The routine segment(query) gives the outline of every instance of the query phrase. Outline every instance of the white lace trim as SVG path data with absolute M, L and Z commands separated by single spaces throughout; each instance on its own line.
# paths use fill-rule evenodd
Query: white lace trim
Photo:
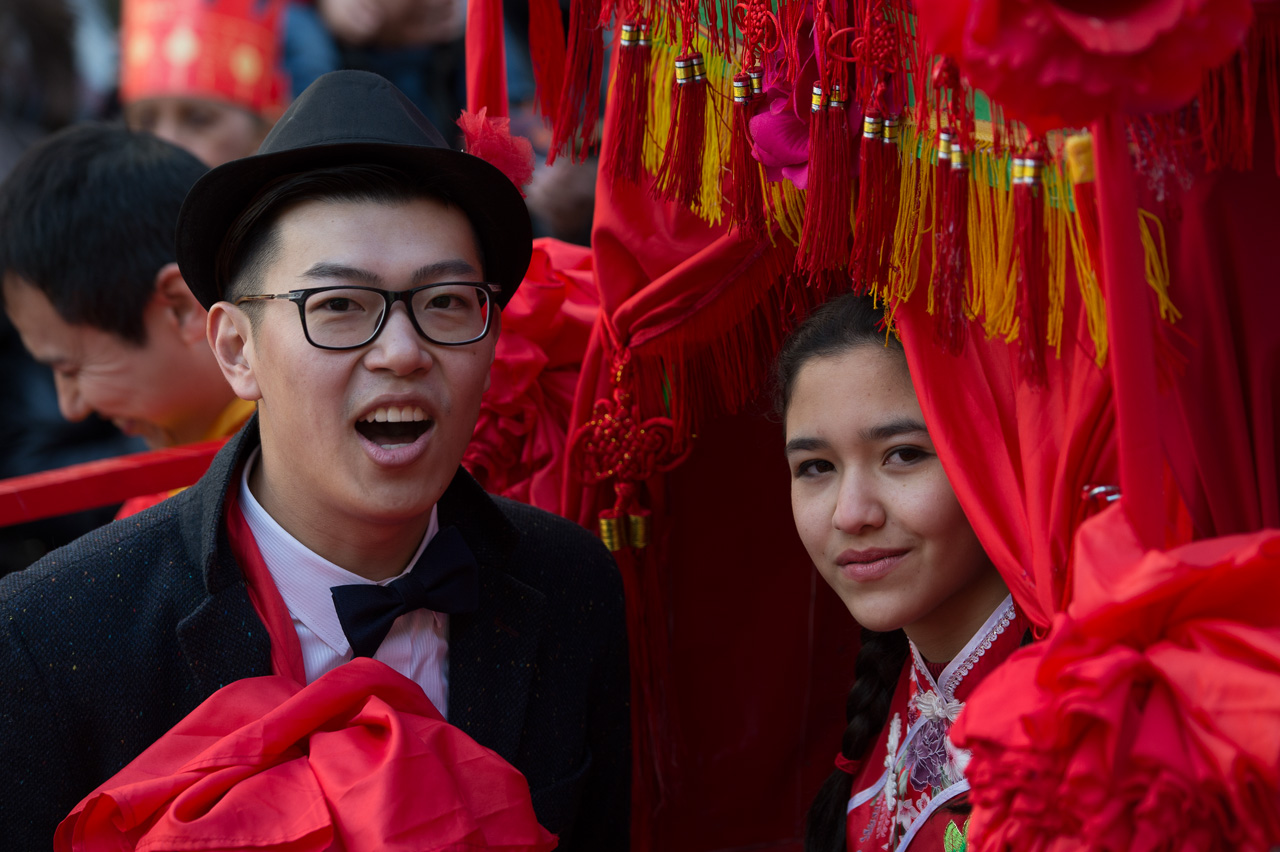
M 970 672 L 1016 617 L 1017 611 L 1010 594 L 987 620 L 970 642 L 940 675 L 943 696 L 951 700 L 960 683 Z
M 910 646 L 918 678 L 922 678 L 928 687 L 938 692 L 946 702 L 954 698 L 954 694 L 960 683 L 968 674 L 1015 618 L 1017 614 L 1012 595 L 1008 595 L 959 653 L 943 670 L 936 681 L 913 642 Z

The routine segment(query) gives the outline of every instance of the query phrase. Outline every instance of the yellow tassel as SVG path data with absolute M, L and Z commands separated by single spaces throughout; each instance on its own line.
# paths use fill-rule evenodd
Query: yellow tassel
M 1078 284 L 1086 313 L 1088 330 L 1095 347 L 1095 362 L 1100 368 L 1105 364 L 1108 345 L 1105 301 L 1095 272 L 1090 265 L 1088 251 L 1085 245 L 1078 214 L 1074 212 L 1068 219 L 1072 256 Z
M 984 317 L 984 331 L 990 336 L 998 335 L 1010 340 L 1016 333 L 1016 281 L 1013 266 L 1015 232 L 1014 228 L 1013 199 L 1009 183 L 1007 158 L 997 159 L 988 147 L 974 154 L 971 192 L 970 243 L 975 293 L 971 294 L 976 314 Z
M 1071 213 L 1065 202 L 1064 184 L 1066 180 L 1059 163 L 1046 161 L 1042 174 L 1042 185 L 1044 189 L 1044 220 L 1046 231 L 1046 244 L 1048 256 L 1049 298 L 1047 341 L 1055 350 L 1055 356 L 1060 357 L 1065 308 L 1066 266 L 1068 247 L 1067 227 Z
M 1157 295 L 1160 317 L 1170 324 L 1175 323 L 1182 315 L 1172 302 L 1169 293 L 1171 279 L 1166 242 L 1162 223 L 1158 217 L 1146 210 L 1139 210 L 1140 236 L 1144 251 L 1145 278 Z
M 932 226 L 933 184 L 932 152 L 921 152 L 921 144 L 928 145 L 928 134 L 922 134 L 912 125 L 903 126 L 901 134 L 902 164 L 898 216 L 895 226 L 892 262 L 888 295 L 897 300 L 905 301 L 911 297 L 917 284 L 923 243 Z M 930 291 L 928 308 L 932 311 L 932 295 Z
M 766 182 L 765 191 L 768 200 L 766 210 L 770 223 L 793 245 L 798 245 L 803 228 L 805 200 L 803 191 L 796 188 L 790 180 L 785 179 L 776 183 Z
M 711 51 L 709 42 L 703 46 L 701 38 L 694 40 L 706 57 L 707 93 L 704 152 L 702 163 L 701 195 L 694 210 L 700 218 L 712 225 L 719 224 L 723 217 L 724 190 L 722 186 L 729 157 L 729 148 L 731 141 L 731 117 L 732 99 L 724 94 L 731 91 L 733 66 L 722 56 Z
M 644 167 L 650 175 L 657 174 L 671 133 L 671 114 L 677 47 L 668 40 L 660 40 L 656 34 L 652 37 L 651 56 L 651 86 L 647 124 L 648 133 L 643 152 Z
M 1084 242 L 1077 206 L 1072 198 L 1071 206 L 1073 213 L 1069 219 L 1069 232 L 1077 281 L 1086 313 L 1088 329 L 1095 348 L 1095 361 L 1100 368 L 1104 365 L 1108 348 L 1108 335 L 1105 302 L 1095 270 L 1091 267 L 1088 250 Z M 1093 182 L 1095 175 L 1092 138 L 1087 132 L 1066 138 L 1065 151 L 1072 188 L 1077 184 Z
M 693 208 L 695 213 L 710 224 L 718 224 L 723 219 L 723 199 L 722 182 L 729 153 L 731 98 L 724 94 L 731 91 L 732 67 L 726 58 L 714 51 L 709 41 L 701 35 L 693 39 L 693 50 L 703 53 L 707 78 L 707 99 L 701 193 Z M 681 52 L 678 24 L 667 15 L 657 14 L 651 26 L 651 86 L 647 126 L 649 130 L 643 153 L 644 167 L 649 174 L 657 174 L 671 136 L 671 112 L 676 57 Z

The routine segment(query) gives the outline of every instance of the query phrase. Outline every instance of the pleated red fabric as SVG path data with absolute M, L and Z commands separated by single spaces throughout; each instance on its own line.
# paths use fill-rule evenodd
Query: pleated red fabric
M 61 852 L 151 852 L 187 850 L 272 850 L 276 852 L 327 852 L 377 850 L 413 852 L 472 852 L 483 849 L 511 852 L 548 852 L 558 841 L 536 822 L 525 778 L 506 761 L 445 721 L 418 685 L 382 663 L 366 658 L 355 659 L 303 686 L 301 650 L 287 611 L 233 499 L 227 513 L 232 543 L 251 587 L 253 603 L 272 638 L 273 676 L 240 680 L 219 690 L 125 768 L 84 799 L 58 827 L 54 847 Z

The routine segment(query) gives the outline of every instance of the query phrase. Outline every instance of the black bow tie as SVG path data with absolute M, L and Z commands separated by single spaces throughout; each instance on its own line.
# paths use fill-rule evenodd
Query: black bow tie
M 460 532 L 453 526 L 436 533 L 409 573 L 384 586 L 365 584 L 344 585 L 331 588 L 336 613 L 355 656 L 373 657 L 398 617 L 420 608 L 446 613 L 474 612 L 478 607 L 478 577 L 475 559 Z

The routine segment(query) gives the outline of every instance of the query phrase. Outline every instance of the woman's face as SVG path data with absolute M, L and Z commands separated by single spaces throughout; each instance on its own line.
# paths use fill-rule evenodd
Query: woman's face
M 127 104 L 124 109 L 126 121 L 131 129 L 147 131 L 188 151 L 211 167 L 254 154 L 270 128 L 269 124 L 247 110 L 230 104 L 203 98 L 173 96 L 151 98 Z
M 878 632 L 903 628 L 927 659 L 940 663 L 955 656 L 1005 597 L 1008 590 L 977 539 L 951 487 L 928 434 L 902 352 L 872 344 L 860 344 L 835 355 L 814 357 L 802 365 L 794 381 L 785 420 L 786 454 L 792 477 L 792 505 L 798 532 L 819 571 L 861 625 Z

